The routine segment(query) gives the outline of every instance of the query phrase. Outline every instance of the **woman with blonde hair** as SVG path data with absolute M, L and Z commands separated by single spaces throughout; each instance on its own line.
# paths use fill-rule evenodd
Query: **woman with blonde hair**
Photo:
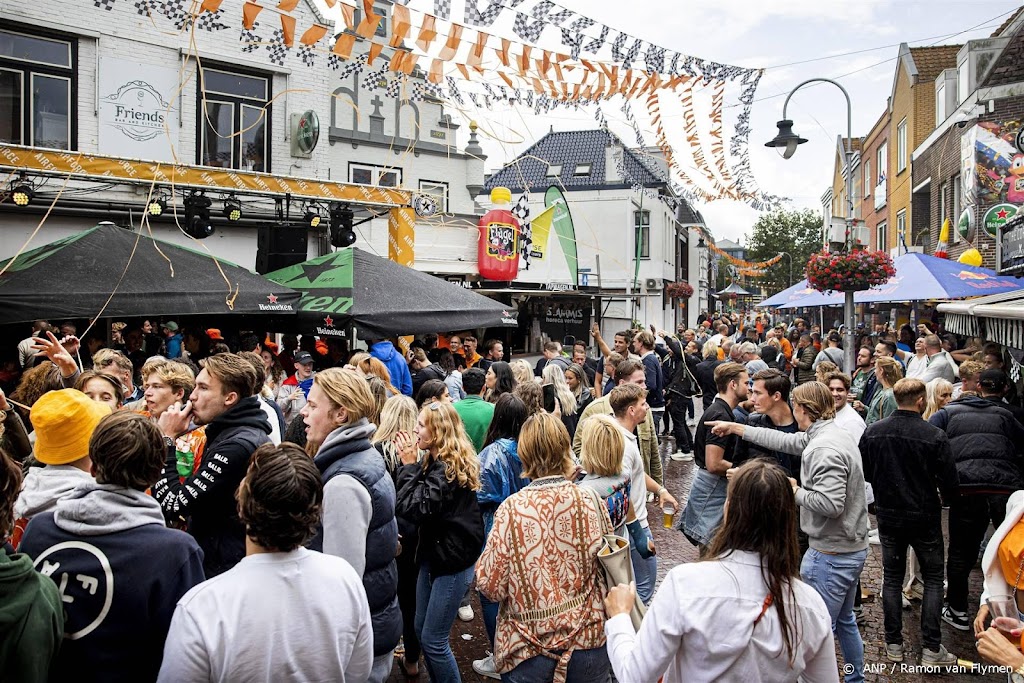
M 607 678 L 609 666 L 603 630 L 605 584 L 597 556 L 608 519 L 596 496 L 568 480 L 574 470 L 570 437 L 561 422 L 553 415 L 540 413 L 528 418 L 521 431 L 518 450 L 525 476 L 532 480 L 528 486 L 511 496 L 497 509 L 492 530 L 477 570 L 477 586 L 482 593 L 501 605 L 498 617 L 494 656 L 495 669 L 505 681 L 600 681 Z
M 630 472 L 623 470 L 624 438 L 621 430 L 610 415 L 592 415 L 582 426 L 582 443 L 580 455 L 580 463 L 586 474 L 578 483 L 582 487 L 595 490 L 605 502 L 612 526 L 616 534 L 623 535 L 630 512 L 630 493 L 631 489 Z
M 874 370 L 878 385 L 872 397 L 866 416 L 865 423 L 869 425 L 894 413 L 898 408 L 892 389 L 896 382 L 904 376 L 901 366 L 893 357 L 881 356 L 877 358 Z
M 383 362 L 367 353 L 360 352 L 353 355 L 349 360 L 348 365 L 356 369 L 365 377 L 376 376 L 384 382 L 389 396 L 397 395 L 402 393 L 398 388 L 393 385 L 389 371 L 387 367 Z
M 574 437 L 579 418 L 578 403 L 575 396 L 568 386 L 564 372 L 557 364 L 545 364 L 542 374 L 542 390 L 544 385 L 553 385 L 555 393 L 555 399 L 559 405 L 562 421 L 572 439 Z
M 948 404 L 952 398 L 953 390 L 953 385 L 947 379 L 936 377 L 929 381 L 926 385 L 927 402 L 925 411 L 922 416 L 926 420 Z
M 528 361 L 524 359 L 516 359 L 509 363 L 516 386 L 527 383 L 531 383 L 535 382 L 533 370 Z
M 396 558 L 398 574 L 398 600 L 403 622 L 402 639 L 405 651 L 400 664 L 407 678 L 415 678 L 418 674 L 418 666 L 421 650 L 415 627 L 417 568 L 414 556 L 418 538 L 418 530 L 416 525 L 396 515 L 402 551 Z M 399 394 L 387 399 L 380 414 L 380 424 L 371 441 L 375 449 L 379 452 L 392 479 L 397 479 L 398 470 L 402 466 L 399 450 L 400 440 L 409 440 L 416 427 L 418 409 L 412 398 Z
M 521 399 L 525 405 L 529 416 L 539 413 L 544 412 L 543 403 L 543 393 L 540 385 L 531 380 L 529 382 L 517 384 L 512 393 Z
M 395 516 L 395 485 L 382 459 L 369 440 L 377 428 L 367 419 L 376 409 L 375 400 L 366 380 L 358 374 L 341 368 L 330 368 L 316 374 L 305 405 L 301 411 L 307 434 L 307 452 L 315 453 L 314 460 L 324 481 L 322 525 L 308 548 L 344 558 L 361 577 L 368 598 L 373 631 L 374 657 L 370 680 L 381 683 L 386 679 L 392 667 L 393 652 L 402 633 L 402 620 L 397 598 L 397 570 L 395 559 L 399 549 L 398 532 Z
M 830 375 L 839 371 L 838 366 L 834 363 L 828 360 L 820 361 L 815 369 L 816 382 L 817 381 L 827 385 L 826 378 Z
M 461 682 L 459 670 L 449 643 L 450 633 L 462 599 L 472 582 L 474 566 L 484 542 L 484 529 L 476 492 L 480 487 L 480 466 L 476 450 L 465 432 L 460 417 L 450 403 L 440 401 L 428 404 L 420 411 L 415 431 L 415 442 L 406 436 L 399 439 L 402 465 L 397 476 L 398 493 L 397 512 L 405 520 L 419 527 L 419 541 L 415 550 L 418 572 L 415 626 L 431 681 L 438 682 Z M 417 449 L 426 453 L 419 462 Z

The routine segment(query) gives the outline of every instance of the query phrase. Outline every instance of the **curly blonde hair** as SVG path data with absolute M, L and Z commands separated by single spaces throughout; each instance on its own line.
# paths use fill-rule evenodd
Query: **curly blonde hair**
M 431 451 L 436 451 L 436 456 L 430 455 L 422 461 L 425 469 L 435 458 L 444 464 L 446 477 L 450 481 L 475 491 L 480 489 L 480 468 L 478 455 L 476 450 L 466 433 L 460 417 L 451 404 L 444 402 L 435 402 L 424 407 L 420 414 L 431 435 Z
M 366 353 L 360 352 L 351 357 L 348 364 L 356 369 L 366 377 L 375 376 L 383 381 L 390 395 L 395 395 L 403 393 L 392 384 L 390 373 L 386 365 L 378 359 Z
M 521 384 L 534 382 L 533 370 L 528 361 L 524 359 L 517 359 L 510 362 L 509 365 L 517 386 Z

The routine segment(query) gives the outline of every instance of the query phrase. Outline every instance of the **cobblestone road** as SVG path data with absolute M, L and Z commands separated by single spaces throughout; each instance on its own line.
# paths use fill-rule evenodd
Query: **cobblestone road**
M 908 683 L 921 681 L 950 682 L 958 680 L 1006 682 L 1005 674 L 990 673 L 982 675 L 953 671 L 925 676 L 911 668 L 918 663 L 922 648 L 920 629 L 920 602 L 915 602 L 910 610 L 904 610 L 904 639 L 907 655 L 904 667 L 890 664 L 884 654 L 884 631 L 881 598 L 882 571 L 880 547 L 872 544 L 862 576 L 862 589 L 874 596 L 863 604 L 864 622 L 861 631 L 865 644 L 866 680 L 873 683 Z M 484 657 L 489 649 L 478 606 L 474 600 L 475 618 L 471 623 L 456 621 L 452 633 L 451 644 L 465 681 L 484 681 L 472 669 L 472 660 Z M 696 548 L 689 543 L 681 533 L 652 524 L 659 557 L 659 583 L 669 569 L 678 564 L 697 560 Z M 666 461 L 666 485 L 683 507 L 694 473 L 694 464 Z M 942 628 L 943 643 L 948 650 L 964 660 L 972 661 L 977 659 L 971 632 L 960 632 L 943 623 Z M 971 603 L 976 604 L 981 591 L 982 575 L 978 567 L 971 574 Z M 396 665 L 389 682 L 402 683 L 407 680 Z M 649 511 L 651 520 L 661 520 L 661 512 L 651 504 Z M 672 441 L 669 437 L 662 445 L 662 453 L 671 453 Z M 427 681 L 425 668 L 421 660 L 419 681 Z M 840 657 L 837 666 L 843 664 Z

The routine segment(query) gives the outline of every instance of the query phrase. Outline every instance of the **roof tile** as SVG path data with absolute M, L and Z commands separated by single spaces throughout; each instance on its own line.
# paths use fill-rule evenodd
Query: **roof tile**
M 933 81 L 944 69 L 957 67 L 957 54 L 963 45 L 940 45 L 942 46 L 911 47 L 910 52 L 918 72 L 919 82 Z

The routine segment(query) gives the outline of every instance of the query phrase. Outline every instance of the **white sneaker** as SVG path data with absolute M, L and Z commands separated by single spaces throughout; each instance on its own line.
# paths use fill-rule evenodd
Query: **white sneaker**
M 880 545 L 879 533 L 877 529 L 872 529 L 868 532 L 867 536 L 869 544 L 876 545 Z
M 472 606 L 466 605 L 459 607 L 458 612 L 458 617 L 461 621 L 466 622 L 471 622 L 474 618 L 474 612 Z
M 472 665 L 473 671 L 484 677 L 496 680 L 501 680 L 500 676 L 496 671 L 493 654 L 489 654 L 483 659 L 473 661 Z
M 671 460 L 679 462 L 690 462 L 694 460 L 694 456 L 692 452 L 683 452 L 679 451 L 674 453 L 669 456 Z

